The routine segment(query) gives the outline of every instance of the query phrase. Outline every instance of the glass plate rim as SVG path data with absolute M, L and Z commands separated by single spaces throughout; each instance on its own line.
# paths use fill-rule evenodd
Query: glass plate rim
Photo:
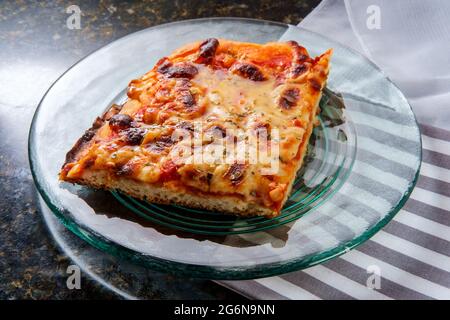
M 371 238 L 395 216 L 409 198 L 417 182 L 422 164 L 422 143 L 420 127 L 409 102 L 400 89 L 375 63 L 363 56 L 355 50 L 313 31 L 297 26 L 274 21 L 250 18 L 232 17 L 210 17 L 208 18 L 188 19 L 156 25 L 129 34 L 115 40 L 91 52 L 73 64 L 57 78 L 47 90 L 40 101 L 33 116 L 28 135 L 28 158 L 33 180 L 40 195 L 49 208 L 67 229 L 91 245 L 99 249 L 119 258 L 125 258 L 130 261 L 140 264 L 158 271 L 198 278 L 202 278 L 218 280 L 246 280 L 278 275 L 303 269 L 322 263 L 348 252 Z M 38 175 L 39 168 L 33 157 L 34 151 L 32 147 L 35 135 L 35 125 L 38 114 L 44 100 L 55 84 L 71 70 L 90 56 L 108 47 L 116 41 L 147 31 L 165 26 L 195 22 L 220 21 L 241 21 L 274 25 L 286 28 L 291 27 L 301 29 L 318 37 L 336 43 L 340 46 L 361 57 L 369 64 L 385 76 L 387 81 L 397 89 L 408 105 L 419 133 L 419 163 L 413 179 L 397 204 L 381 220 L 358 236 L 346 242 L 331 249 L 299 258 L 294 258 L 286 261 L 236 268 L 208 266 L 203 265 L 182 263 L 142 254 L 112 241 L 91 229 L 82 227 L 64 215 L 64 210 L 59 209 L 48 195 Z

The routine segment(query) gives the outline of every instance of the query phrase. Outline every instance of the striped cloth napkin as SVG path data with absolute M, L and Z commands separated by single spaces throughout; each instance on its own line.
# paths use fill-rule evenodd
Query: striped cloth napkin
M 418 182 L 408 201 L 391 222 L 367 242 L 346 254 L 322 264 L 300 271 L 274 277 L 244 281 L 221 281 L 220 283 L 251 298 L 260 299 L 450 299 L 450 54 L 450 25 L 447 20 L 450 15 L 450 2 L 445 0 L 422 1 L 418 0 L 400 1 L 378 0 L 324 0 L 310 15 L 303 20 L 300 26 L 322 34 L 356 49 L 374 62 L 400 87 L 412 106 L 420 126 L 423 146 L 423 161 Z M 378 266 L 380 274 L 380 288 L 368 288 L 367 283 L 374 270 L 367 270 L 371 266 Z

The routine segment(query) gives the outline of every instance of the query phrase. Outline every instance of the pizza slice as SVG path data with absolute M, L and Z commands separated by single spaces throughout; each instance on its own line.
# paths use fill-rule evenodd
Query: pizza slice
M 60 176 L 61 180 L 103 189 L 117 190 L 138 198 L 157 203 L 182 205 L 244 216 L 258 215 L 275 218 L 279 214 L 288 197 L 297 172 L 301 165 L 316 118 L 320 98 L 327 79 L 331 49 L 312 59 L 304 48 L 294 41 L 268 43 L 263 45 L 212 38 L 187 45 L 158 61 L 151 70 L 138 79 L 131 81 L 128 88 L 128 100 L 122 105 L 112 105 L 84 134 L 67 154 Z

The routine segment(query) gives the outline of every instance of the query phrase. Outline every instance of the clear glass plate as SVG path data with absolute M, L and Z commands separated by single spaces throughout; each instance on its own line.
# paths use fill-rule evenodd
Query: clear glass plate
M 419 130 L 410 107 L 402 94 L 388 78 L 372 63 L 352 50 L 319 35 L 297 27 L 258 20 L 219 18 L 184 21 L 149 28 L 117 40 L 81 60 L 56 81 L 43 98 L 37 110 L 30 130 L 29 147 L 30 164 L 37 187 L 46 203 L 67 228 L 97 248 L 155 269 L 187 276 L 217 279 L 245 279 L 269 276 L 305 268 L 339 255 L 362 243 L 373 235 L 390 220 L 406 201 L 415 184 L 421 161 L 421 143 Z M 240 41 L 259 42 L 296 40 L 315 56 L 328 48 L 334 48 L 328 87 L 321 102 L 320 125 L 314 130 L 305 164 L 299 173 L 292 193 L 280 216 L 276 219 L 252 218 L 242 219 L 216 213 L 174 206 L 165 206 L 146 203 L 116 192 L 105 192 L 59 182 L 57 175 L 68 150 L 94 119 L 110 105 L 124 100 L 127 83 L 147 71 L 160 58 L 183 44 L 208 37 L 226 38 Z

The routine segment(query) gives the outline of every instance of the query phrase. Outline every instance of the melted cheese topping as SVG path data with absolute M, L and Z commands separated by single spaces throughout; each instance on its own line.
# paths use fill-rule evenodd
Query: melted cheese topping
M 294 43 L 272 43 L 264 45 L 249 44 L 219 40 L 211 57 L 210 52 L 215 43 L 192 44 L 178 50 L 168 58 L 162 60 L 149 72 L 139 79 L 131 81 L 128 93 L 130 98 L 123 106 L 118 114 L 107 115 L 103 124 L 89 143 L 73 161 L 66 163 L 61 173 L 62 180 L 75 180 L 81 177 L 85 168 L 92 170 L 109 170 L 112 179 L 122 176 L 187 192 L 197 192 L 220 195 L 237 195 L 249 202 L 253 202 L 280 211 L 302 158 L 315 116 L 315 111 L 328 71 L 329 52 L 315 59 L 309 58 L 305 49 Z M 267 152 L 265 163 L 261 158 L 251 162 L 254 149 Z M 261 143 L 256 134 L 262 129 L 267 130 L 267 141 Z M 231 152 L 241 153 L 241 161 L 229 161 Z M 277 169 L 267 175 L 274 161 Z M 209 159 L 205 162 L 205 149 Z

